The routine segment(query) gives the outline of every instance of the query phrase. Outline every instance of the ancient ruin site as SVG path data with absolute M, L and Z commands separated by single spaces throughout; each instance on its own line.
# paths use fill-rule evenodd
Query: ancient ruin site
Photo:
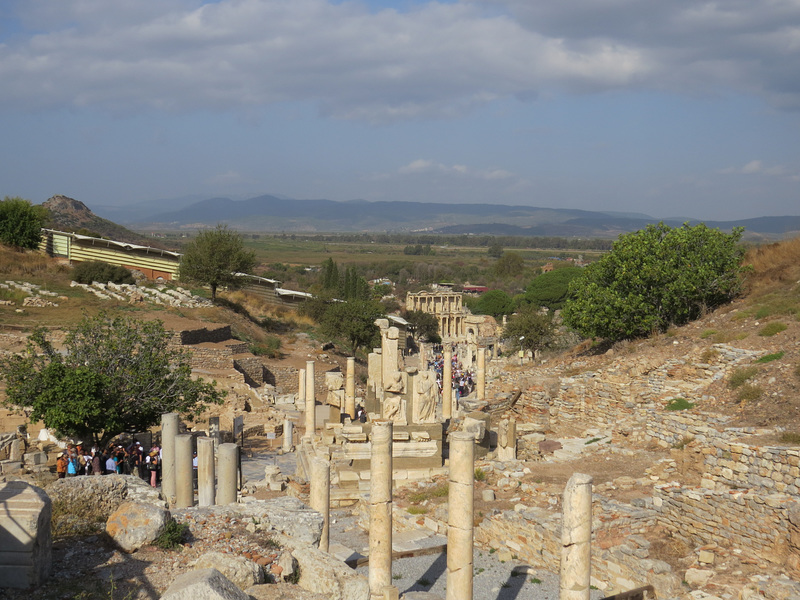
M 505 350 L 500 323 L 468 313 L 458 292 L 432 290 L 408 296 L 408 305 L 437 316 L 443 344 L 409 344 L 404 319 L 377 318 L 380 342 L 360 359 L 302 329 L 275 329 L 282 342 L 280 357 L 251 354 L 264 308 L 244 292 L 229 295 L 227 305 L 215 305 L 170 282 L 147 292 L 98 284 L 55 293 L 18 275 L 1 283 L 27 300 L 1 306 L 0 352 L 6 357 L 24 350 L 34 324 L 44 325 L 57 350 L 64 345 L 63 326 L 76 322 L 82 310 L 134 311 L 138 319 L 160 319 L 171 334 L 171 346 L 189 353 L 194 377 L 217 382 L 226 399 L 193 420 L 166 412 L 154 429 L 125 435 L 118 443 L 162 448 L 161 478 L 157 488 L 135 474 L 57 476 L 56 462 L 70 444 L 91 441 L 63 439 L 20 414 L 0 409 L 0 599 L 124 599 L 467 600 L 646 598 L 708 600 L 800 599 L 800 347 L 798 246 L 797 239 L 764 263 L 755 262 L 744 292 L 738 299 L 686 325 L 639 340 L 605 344 L 586 341 L 559 352 L 516 353 Z M 474 372 L 474 385 L 464 397 L 437 383 L 436 363 L 448 382 L 454 367 Z M 293 308 L 282 308 L 272 322 L 293 318 Z

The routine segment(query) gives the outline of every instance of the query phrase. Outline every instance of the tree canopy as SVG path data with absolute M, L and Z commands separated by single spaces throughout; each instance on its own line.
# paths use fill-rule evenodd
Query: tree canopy
M 411 325 L 415 330 L 417 338 L 432 343 L 441 343 L 441 338 L 438 331 L 438 321 L 435 315 L 421 311 L 406 311 L 403 316 Z
M 563 307 L 568 295 L 570 281 L 583 274 L 580 267 L 569 266 L 556 269 L 542 274 L 533 279 L 527 288 L 523 298 L 524 302 L 538 306 L 545 306 L 552 310 L 557 310 Z
M 512 313 L 514 308 L 514 304 L 513 300 L 509 294 L 502 290 L 491 290 L 481 295 L 474 303 L 471 303 L 470 308 L 475 314 L 484 314 L 499 318 L 503 315 Z
M 543 313 L 536 307 L 532 305 L 523 307 L 509 319 L 502 336 L 507 339 L 513 349 L 536 351 L 550 346 L 554 338 L 554 327 L 552 319 L 552 313 Z
M 736 227 L 730 235 L 702 224 L 675 228 L 660 223 L 636 232 L 620 236 L 610 252 L 599 261 L 588 266 L 582 275 L 570 284 L 570 297 L 563 310 L 564 323 L 586 336 L 606 338 L 613 341 L 647 336 L 654 332 L 664 331 L 671 325 L 682 325 L 733 299 L 740 292 L 743 270 L 741 260 L 744 250 L 738 243 L 744 229 Z
M 41 229 L 47 221 L 48 217 L 47 209 L 40 205 L 32 205 L 30 201 L 17 197 L 6 197 L 0 203 L 0 242 L 21 249 L 36 249 L 41 241 Z
M 86 316 L 79 324 L 67 332 L 65 343 L 66 354 L 58 353 L 47 338 L 44 330 L 38 329 L 31 334 L 26 350 L 22 353 L 0 360 L 0 378 L 6 381 L 5 407 L 25 411 L 32 421 L 41 421 L 64 436 L 85 440 L 91 439 L 102 446 L 124 431 L 143 431 L 158 423 L 163 412 L 178 412 L 190 418 L 200 414 L 208 403 L 221 403 L 221 395 L 214 385 L 192 378 L 189 358 L 184 352 L 168 347 L 170 336 L 160 321 L 144 321 L 101 314 L 95 317 Z
M 374 321 L 384 315 L 381 305 L 377 302 L 369 300 L 351 300 L 346 302 L 331 302 L 320 319 L 320 331 L 323 335 L 333 338 L 343 338 L 348 342 L 353 356 L 360 348 L 379 343 L 379 330 Z
M 242 237 L 239 233 L 231 230 L 225 224 L 218 224 L 215 229 L 200 232 L 187 246 L 182 257 L 180 267 L 180 280 L 194 282 L 210 286 L 212 301 L 216 299 L 217 287 L 222 286 L 233 288 L 241 287 L 245 281 L 234 274 L 251 272 L 256 263 L 255 253 L 245 249 Z

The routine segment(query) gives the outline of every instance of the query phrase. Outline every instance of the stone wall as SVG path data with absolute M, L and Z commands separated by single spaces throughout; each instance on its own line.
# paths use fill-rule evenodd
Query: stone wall
M 722 546 L 747 549 L 763 559 L 778 564 L 785 563 L 789 555 L 789 510 L 798 506 L 797 498 L 782 493 L 762 494 L 753 490 L 741 491 L 716 491 L 699 488 L 688 488 L 675 484 L 656 485 L 654 492 L 654 504 L 657 508 L 659 523 L 676 537 L 693 546 L 716 543 Z
M 230 325 L 222 325 L 213 329 L 203 328 L 192 330 L 184 330 L 173 333 L 173 340 L 176 344 L 183 345 L 194 345 L 204 343 L 218 343 L 223 342 L 232 338 L 231 329 Z

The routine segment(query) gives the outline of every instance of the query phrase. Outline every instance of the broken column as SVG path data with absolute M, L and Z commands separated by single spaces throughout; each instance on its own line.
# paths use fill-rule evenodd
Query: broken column
M 400 370 L 399 355 L 399 329 L 396 327 L 391 327 L 385 328 L 381 326 L 385 323 L 388 326 L 388 320 L 384 319 L 378 319 L 375 323 L 382 322 L 379 326 L 381 328 L 382 354 L 382 376 L 384 383 L 389 380 L 392 373 Z
M 186 508 L 194 506 L 193 473 L 193 465 L 192 436 L 189 434 L 182 434 L 175 437 L 175 483 L 176 489 L 175 496 L 176 500 L 175 505 L 178 508 Z
M 588 474 L 574 473 L 568 482 L 564 492 L 562 526 L 562 546 L 560 572 L 560 600 L 590 600 L 591 568 L 592 495 L 593 478 Z
M 305 400 L 306 374 L 306 369 L 300 369 L 298 373 L 298 391 L 296 403 L 297 407 L 304 406 Z
M 305 372 L 305 436 L 312 440 L 315 433 L 316 425 L 316 417 L 315 413 L 316 409 L 315 392 L 315 365 L 314 361 L 307 361 L 307 366 Z
M 215 503 L 215 480 L 216 476 L 214 446 L 215 440 L 210 437 L 202 437 L 197 439 L 198 471 L 198 506 L 213 506 Z
M 22 481 L 11 481 L 0 485 L 0 589 L 5 588 L 27 589 L 40 586 L 49 576 L 52 568 L 51 501 L 48 495 L 41 489 Z
M 283 431 L 282 448 L 283 453 L 291 453 L 294 447 L 293 440 L 293 430 L 294 426 L 292 421 L 289 419 L 284 419 L 283 427 Z
M 344 413 L 352 419 L 355 419 L 356 415 L 355 396 L 355 357 L 347 357 L 345 393 L 345 400 Z
M 486 366 L 486 349 L 482 347 L 477 349 L 477 367 L 476 371 L 477 399 L 480 400 L 485 400 Z
M 219 445 L 218 464 L 218 479 L 217 504 L 220 505 L 232 504 L 237 502 L 238 485 L 238 475 L 239 449 L 237 445 L 233 443 L 227 443 Z
M 166 413 L 161 415 L 161 446 L 162 450 L 161 465 L 162 495 L 170 507 L 175 505 L 176 486 L 175 475 L 175 439 L 178 433 L 179 425 L 179 415 L 176 413 Z
M 442 395 L 442 411 L 444 421 L 451 419 L 452 415 L 452 356 L 452 352 L 445 349 L 443 359 Z
M 214 441 L 214 449 L 216 450 L 221 442 L 220 423 L 220 417 L 209 417 L 209 435 Z
M 319 546 L 320 550 L 328 553 L 329 547 L 330 503 L 330 462 L 321 458 L 315 457 L 311 459 L 310 507 L 322 515 L 323 519 L 323 526 Z
M 371 440 L 370 486 L 369 572 L 368 577 L 370 590 L 373 595 L 380 597 L 385 587 L 392 585 L 392 458 L 393 421 L 380 419 L 373 421 Z
M 450 435 L 450 456 L 448 502 L 447 569 L 446 600 L 471 600 L 473 596 L 473 545 L 474 511 L 473 502 L 474 480 L 474 436 L 468 432 L 455 432 Z

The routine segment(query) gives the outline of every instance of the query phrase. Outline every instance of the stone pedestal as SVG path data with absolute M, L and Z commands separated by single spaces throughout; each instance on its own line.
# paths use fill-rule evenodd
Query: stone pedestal
M 564 492 L 562 530 L 562 546 L 560 572 L 560 600 L 590 600 L 591 569 L 592 477 L 586 474 L 574 473 L 568 482 Z
M 215 445 L 215 440 L 210 437 L 202 437 L 197 439 L 198 469 L 198 506 L 213 506 L 215 503 L 216 491 L 215 493 L 216 481 L 215 455 L 214 451 Z
M 175 506 L 178 508 L 187 508 L 194 505 L 193 475 L 193 463 L 192 436 L 188 434 L 182 434 L 175 437 L 175 467 L 176 499 Z
M 210 417 L 208 425 L 209 436 L 214 440 L 214 445 L 215 452 L 221 442 L 220 423 L 220 417 Z
M 231 443 L 228 443 L 219 445 L 218 466 L 218 477 L 217 504 L 220 505 L 232 504 L 237 502 L 238 486 L 238 472 L 239 450 L 238 445 Z
M 315 457 L 311 459 L 310 507 L 322 515 L 323 519 L 323 526 L 319 546 L 320 550 L 328 553 L 329 547 L 330 503 L 330 462 L 321 458 Z
M 392 585 L 392 456 L 393 422 L 381 419 L 373 421 L 371 440 L 370 502 L 369 557 L 369 584 L 371 593 L 379 598 L 385 588 Z
M 21 481 L 12 481 L 0 484 L 0 588 L 10 588 L 25 589 L 39 586 L 49 577 L 52 566 L 51 513 L 51 499 L 42 489 Z
M 175 460 L 175 439 L 178 433 L 179 425 L 179 415 L 176 413 L 164 413 L 161 418 L 161 449 L 162 447 L 161 468 L 162 495 L 170 507 L 175 506 L 176 499 Z
M 307 361 L 306 365 L 305 376 L 305 436 L 313 439 L 316 427 L 316 410 L 315 406 L 316 402 L 315 395 L 315 365 L 314 361 Z
M 294 434 L 293 430 L 294 426 L 293 422 L 289 419 L 284 419 L 283 428 L 282 451 L 286 453 L 292 452 L 294 448 L 294 444 L 293 439 Z
M 16 438 L 11 441 L 10 445 L 9 456 L 9 460 L 13 462 L 21 462 L 23 458 L 23 444 L 21 439 Z
M 501 461 L 507 461 L 516 460 L 516 421 L 512 420 L 502 419 L 498 425 L 497 454 L 497 459 Z
M 446 591 L 446 600 L 473 600 L 473 539 L 474 517 L 473 495 L 474 489 L 474 436 L 467 432 L 455 432 L 450 435 L 450 462 L 448 500 L 447 580 Z
M 477 400 L 484 400 L 486 395 L 485 393 L 486 381 L 486 348 L 477 348 L 477 355 L 476 383 L 477 391 Z
M 442 410 L 443 420 L 447 421 L 452 418 L 453 411 L 452 404 L 453 400 L 452 381 L 452 352 L 445 349 L 443 357 L 442 399 Z
M 355 419 L 356 414 L 355 395 L 355 357 L 347 357 L 345 393 L 345 400 L 344 413 L 352 419 Z

